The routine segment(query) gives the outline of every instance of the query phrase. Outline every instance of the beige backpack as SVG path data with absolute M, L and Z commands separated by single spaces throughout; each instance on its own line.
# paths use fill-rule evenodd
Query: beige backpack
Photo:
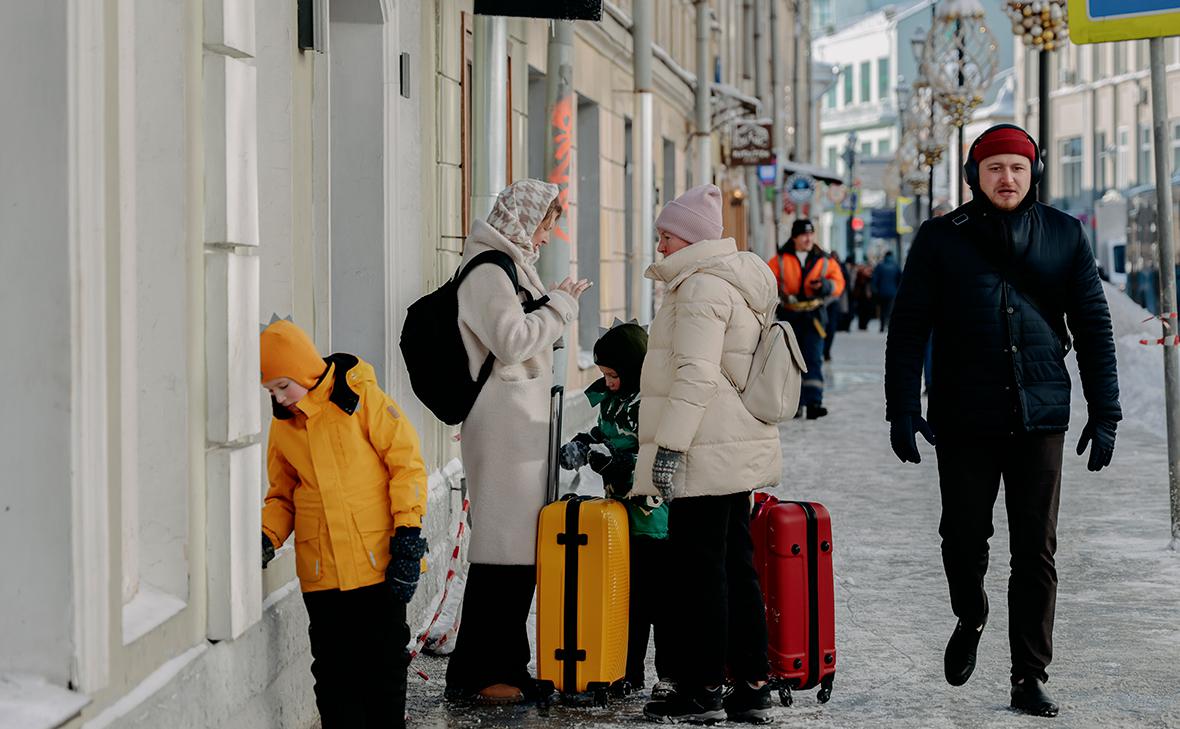
M 785 322 L 776 321 L 767 317 L 754 352 L 745 388 L 740 392 L 740 397 L 747 410 L 759 420 L 768 424 L 776 424 L 793 418 L 798 408 L 803 376 L 807 371 L 804 359 L 791 326 Z

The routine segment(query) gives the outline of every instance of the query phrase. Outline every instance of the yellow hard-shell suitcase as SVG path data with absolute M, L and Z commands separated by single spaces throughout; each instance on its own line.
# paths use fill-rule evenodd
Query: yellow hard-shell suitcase
M 604 498 L 568 497 L 544 507 L 539 518 L 537 554 L 537 675 L 543 686 L 550 685 L 564 694 L 592 692 L 599 701 L 605 701 L 607 688 L 625 676 L 628 638 L 629 578 L 629 548 L 628 517 L 624 504 Z

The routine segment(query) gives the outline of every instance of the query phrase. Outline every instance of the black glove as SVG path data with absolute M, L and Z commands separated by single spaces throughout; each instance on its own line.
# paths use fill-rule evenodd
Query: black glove
M 1095 473 L 1111 463 L 1115 442 L 1116 430 L 1116 423 L 1107 420 L 1091 419 L 1086 425 L 1083 430 L 1077 446 L 1077 453 L 1080 457 L 1084 452 L 1088 443 L 1090 444 L 1090 451 L 1087 469 Z
M 921 457 L 917 447 L 915 434 L 920 432 L 930 445 L 935 445 L 935 435 L 928 423 L 919 415 L 898 415 L 892 419 L 890 427 L 890 440 L 893 451 L 902 462 L 911 462 L 917 464 L 921 462 Z
M 390 561 L 386 569 L 386 582 L 396 599 L 403 603 L 408 604 L 416 591 L 417 583 L 421 572 L 420 563 L 427 550 L 426 540 L 421 537 L 420 527 L 404 527 L 398 527 L 390 542 Z
M 653 483 L 662 499 L 666 502 L 672 501 L 674 496 L 672 482 L 674 474 L 682 462 L 684 454 L 661 447 L 659 447 L 654 460 L 652 477 Z
M 597 426 L 590 431 L 590 433 L 581 432 L 575 435 L 571 440 L 574 442 L 579 443 L 587 447 L 595 443 L 600 441 L 600 439 L 595 437 L 597 433 L 599 433 Z
M 575 438 L 561 447 L 559 451 L 559 464 L 562 469 L 574 471 L 587 464 L 587 455 L 589 451 L 589 446 Z
M 261 536 L 261 540 L 262 550 L 261 554 L 262 564 L 262 569 L 266 569 L 270 561 L 274 560 L 275 554 L 275 549 L 264 531 Z
M 593 471 L 601 475 L 606 475 L 606 471 L 613 461 L 613 456 L 608 453 L 604 453 L 598 450 L 590 450 L 587 456 L 587 463 Z

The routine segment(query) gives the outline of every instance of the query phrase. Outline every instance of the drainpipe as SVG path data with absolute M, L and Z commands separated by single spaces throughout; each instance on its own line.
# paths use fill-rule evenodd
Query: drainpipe
M 571 238 L 569 226 L 568 205 L 569 186 L 573 157 L 575 98 L 573 87 L 573 25 L 571 21 L 555 20 L 551 22 L 551 30 L 548 43 L 546 89 L 546 120 L 537 120 L 537 125 L 544 123 L 548 131 L 545 148 L 548 181 L 558 186 L 563 211 L 551 235 L 550 242 L 542 250 L 537 269 L 542 282 L 546 285 L 558 283 L 571 274 Z M 555 346 L 554 365 L 554 383 L 558 386 L 565 386 L 569 366 L 569 351 L 564 349 L 564 338 Z
M 776 179 L 773 189 L 772 209 L 773 219 L 772 243 L 776 251 L 780 240 L 780 231 L 782 216 L 782 206 L 780 197 L 782 180 L 778 179 L 785 161 L 783 142 L 784 133 L 780 69 L 779 26 L 778 7 L 780 0 L 770 0 L 770 98 L 772 111 L 773 131 L 772 139 L 774 147 L 776 170 Z
M 506 186 L 508 115 L 507 23 L 505 17 L 476 15 L 474 25 L 473 105 L 472 128 L 477 131 L 472 138 L 472 189 L 471 214 L 473 218 L 485 219 L 490 212 L 500 191 Z
M 696 8 L 696 70 L 697 82 L 696 89 L 695 122 L 696 172 L 694 179 L 696 185 L 712 183 L 711 114 L 710 95 L 712 74 L 709 53 L 710 11 L 707 0 L 695 0 Z
M 573 128 L 575 109 L 575 99 L 573 87 L 573 22 L 556 20 L 551 22 L 551 30 L 548 42 L 546 89 L 546 124 L 548 131 L 545 148 L 547 181 L 557 185 L 565 214 L 560 217 L 553 231 L 549 244 L 543 248 L 537 269 L 542 281 L 547 285 L 559 282 L 570 275 L 571 245 L 568 211 L 568 198 L 573 152 Z
M 653 62 L 654 0 L 634 0 L 633 48 L 634 66 L 635 116 L 637 123 L 637 167 L 634 182 L 638 189 L 636 193 L 636 251 L 639 259 L 633 268 L 634 280 L 630 283 L 638 309 L 637 316 L 640 323 L 646 325 L 652 319 L 652 281 L 643 275 L 652 262 L 654 253 L 654 167 L 653 150 L 654 134 L 652 66 Z M 705 86 L 707 95 L 708 84 L 700 84 L 698 74 L 698 86 Z M 698 104 L 701 97 L 698 90 Z

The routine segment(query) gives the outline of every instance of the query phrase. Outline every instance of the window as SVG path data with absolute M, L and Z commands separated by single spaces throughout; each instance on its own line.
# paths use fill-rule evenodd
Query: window
M 1135 42 L 1136 66 L 1136 70 L 1145 70 L 1149 69 L 1149 41 L 1145 40 Z
M 1166 60 L 1167 65 L 1174 65 L 1180 63 L 1180 38 L 1169 38 L 1165 40 Z
M 836 108 L 837 104 L 837 97 L 838 91 L 837 84 L 834 82 L 828 90 L 825 96 L 825 106 L 830 109 Z
M 1173 162 L 1173 171 L 1180 171 L 1180 122 L 1174 122 L 1172 126 L 1172 139 L 1171 143 Z
M 878 142 L 878 157 L 886 157 L 892 154 L 892 143 L 890 139 L 883 139 Z
M 1131 177 L 1130 162 L 1131 164 L 1129 138 L 1129 129 L 1126 127 L 1119 127 L 1117 134 L 1116 165 L 1115 176 L 1116 185 L 1120 188 L 1124 188 L 1130 185 Z
M 826 152 L 827 165 L 830 170 L 835 171 L 839 169 L 840 157 L 838 148 L 833 146 L 828 146 Z M 1177 125 L 1178 132 L 1180 132 L 1180 125 Z
M 1112 44 L 1111 48 L 1112 54 L 1112 75 L 1117 76 L 1126 72 L 1127 44 L 1122 42 Z
M 861 142 L 859 156 L 860 159 L 872 157 L 872 141 Z
M 1149 124 L 1141 124 L 1139 128 L 1139 139 L 1138 172 L 1137 180 L 1141 184 L 1149 184 L 1153 179 L 1153 151 L 1152 128 Z
M 890 61 L 888 57 L 883 57 L 877 60 L 878 76 L 878 100 L 884 100 L 890 98 L 891 94 L 891 90 L 890 85 L 891 81 L 890 66 Z
M 1107 136 L 1105 131 L 1095 131 L 1094 136 L 1094 147 L 1095 167 L 1094 174 L 1095 178 L 1094 187 L 1095 193 L 1100 196 L 1105 193 L 1109 186 L 1108 163 L 1109 154 L 1107 148 Z
M 846 65 L 842 67 L 841 73 L 843 78 L 843 106 L 850 106 L 853 102 L 853 70 L 851 65 Z
M 872 61 L 865 61 L 860 64 L 859 74 L 860 86 L 860 94 L 859 103 L 863 104 L 871 102 L 872 80 Z
M 1105 78 L 1106 74 L 1106 65 L 1105 61 L 1106 49 L 1107 44 L 1094 44 L 1089 46 L 1090 50 L 1092 69 L 1092 81 L 1099 81 Z
M 1081 190 L 1083 153 L 1082 140 L 1080 136 L 1065 138 L 1060 143 L 1061 175 L 1061 189 L 1063 197 L 1071 201 L 1080 197 Z

